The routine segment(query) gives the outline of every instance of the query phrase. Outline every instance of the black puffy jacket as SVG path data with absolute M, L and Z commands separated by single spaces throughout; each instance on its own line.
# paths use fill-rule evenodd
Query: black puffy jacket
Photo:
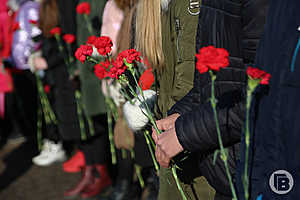
M 263 30 L 267 10 L 268 0 L 203 0 L 200 11 L 197 38 L 197 53 L 201 47 L 212 45 L 219 48 L 224 48 L 230 53 L 230 66 L 218 72 L 215 87 L 215 94 L 218 102 L 217 109 L 224 146 L 229 148 L 229 164 L 233 174 L 235 170 L 235 160 L 239 155 L 238 149 L 241 136 L 245 112 L 245 92 L 247 80 L 245 71 L 246 67 L 254 62 L 256 51 L 261 34 Z M 186 96 L 174 105 L 168 114 L 178 113 L 181 115 L 175 123 L 177 136 L 184 149 L 193 152 L 197 152 L 201 155 L 200 170 L 214 188 L 220 193 L 230 196 L 230 192 L 224 171 L 224 167 L 222 161 L 218 158 L 216 166 L 212 166 L 213 152 L 219 148 L 215 122 L 211 106 L 209 100 L 211 96 L 211 79 L 208 73 L 200 74 L 196 69 L 194 79 L 194 87 Z

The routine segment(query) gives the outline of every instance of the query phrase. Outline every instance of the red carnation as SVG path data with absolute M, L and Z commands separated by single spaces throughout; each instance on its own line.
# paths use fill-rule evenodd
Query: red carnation
M 105 62 L 101 62 L 100 64 L 96 64 L 94 67 L 94 71 L 96 76 L 101 80 L 107 77 L 108 77 L 108 71 L 111 65 L 110 61 L 109 60 L 108 58 Z
M 50 33 L 52 36 L 59 35 L 61 34 L 61 28 L 57 27 L 56 27 L 52 29 L 51 28 Z
M 50 93 L 50 86 L 49 85 L 45 85 L 44 88 L 45 93 L 48 94 Z
M 87 2 L 83 2 L 79 4 L 78 5 L 76 8 L 77 13 L 80 14 L 84 14 L 89 15 L 91 10 L 90 4 Z
M 97 38 L 97 37 L 93 35 L 94 36 L 89 36 L 87 42 L 85 43 L 90 44 L 94 44 L 94 42 Z
M 117 67 L 115 66 L 113 62 L 113 67 L 111 67 L 108 73 L 108 75 L 110 78 L 117 79 L 124 73 L 127 68 L 125 67 L 127 66 Z
M 268 73 L 267 73 L 264 71 L 257 68 L 254 68 L 249 66 L 246 71 L 248 76 L 252 79 L 256 79 L 256 80 L 260 79 L 260 81 L 261 79 L 260 84 L 266 85 L 269 84 L 269 79 L 270 81 L 271 75 Z
M 86 45 L 82 45 L 76 50 L 75 55 L 75 57 L 82 63 L 84 63 L 87 57 L 87 56 L 91 56 L 93 52 L 93 50 L 92 46 Z
M 29 20 L 29 23 L 33 25 L 37 25 L 38 23 L 38 21 L 36 20 Z
M 218 71 L 221 69 L 219 68 L 224 68 L 228 66 L 229 65 L 229 61 L 228 56 L 229 58 L 229 54 L 226 49 L 220 48 L 216 48 L 212 46 L 207 46 L 209 47 L 204 47 L 200 49 L 199 54 L 196 54 L 197 59 L 196 68 L 201 74 L 206 72 L 209 70 Z
M 20 26 L 18 22 L 17 22 L 13 24 L 12 29 L 13 32 L 19 30 L 20 28 Z
M 66 43 L 71 44 L 75 41 L 75 36 L 72 34 L 65 34 L 63 37 L 63 39 Z
M 93 42 L 92 43 L 95 47 L 100 55 L 105 56 L 109 53 L 111 52 L 113 44 L 111 39 L 109 37 L 105 36 L 103 36 L 95 38 Z M 92 39 L 94 38 L 89 38 Z
M 141 62 L 141 56 L 140 52 L 139 52 L 134 49 L 130 49 L 126 50 L 120 53 L 117 58 L 119 57 L 120 58 L 119 60 L 123 62 L 125 57 L 126 61 L 126 62 L 130 64 L 134 62 L 133 61 Z
M 150 89 L 152 85 L 154 82 L 154 76 L 152 72 L 152 68 L 148 68 L 150 69 L 145 70 L 143 74 L 141 76 L 139 80 L 139 84 L 140 88 L 142 84 L 142 90 L 146 90 Z

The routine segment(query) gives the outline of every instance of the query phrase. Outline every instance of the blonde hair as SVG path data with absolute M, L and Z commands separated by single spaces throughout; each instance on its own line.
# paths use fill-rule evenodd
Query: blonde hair
M 143 56 L 145 56 L 150 64 L 154 69 L 158 69 L 160 72 L 164 63 L 164 56 L 162 46 L 162 35 L 161 12 L 161 0 L 139 0 L 137 5 L 136 24 L 136 35 L 135 41 L 137 50 L 141 52 Z

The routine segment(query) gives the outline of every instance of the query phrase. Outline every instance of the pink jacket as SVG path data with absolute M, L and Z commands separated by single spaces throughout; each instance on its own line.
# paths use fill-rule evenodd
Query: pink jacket
M 123 15 L 123 11 L 117 7 L 117 6 L 114 0 L 109 0 L 106 4 L 105 8 L 104 8 L 102 28 L 101 31 L 101 35 L 105 36 L 109 36 L 112 40 L 113 41 L 113 45 L 112 54 L 115 55 L 117 48 L 117 43 L 118 33 L 120 29 L 124 17 Z

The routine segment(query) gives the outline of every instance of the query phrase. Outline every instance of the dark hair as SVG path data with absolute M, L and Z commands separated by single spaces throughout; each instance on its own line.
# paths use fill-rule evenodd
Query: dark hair
M 59 17 L 57 4 L 57 0 L 43 0 L 40 7 L 39 17 L 40 15 L 39 22 L 39 27 L 42 31 L 43 35 L 46 37 L 51 37 L 50 30 L 58 25 L 58 19 Z
M 123 10 L 127 7 L 131 7 L 138 1 L 136 0 L 115 0 L 115 2 L 120 9 Z

